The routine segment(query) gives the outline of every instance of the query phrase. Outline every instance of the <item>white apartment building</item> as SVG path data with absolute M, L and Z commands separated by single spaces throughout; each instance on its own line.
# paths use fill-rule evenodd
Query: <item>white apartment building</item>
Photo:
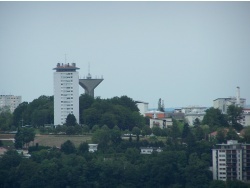
M 220 109 L 223 114 L 226 114 L 227 112 L 227 110 L 228 106 L 232 105 L 236 105 L 237 104 L 237 100 L 236 97 L 231 97 L 227 98 L 218 98 L 213 101 L 213 107 L 216 108 Z M 244 107 L 246 104 L 246 99 L 242 98 L 238 101 L 240 101 L 239 106 Z
M 69 114 L 73 114 L 75 117 L 78 124 L 79 122 L 79 76 L 77 71 L 76 70 L 80 68 L 77 68 L 75 63 L 69 64 L 62 64 L 58 63 L 56 68 L 52 69 L 57 71 L 55 72 L 54 73 L 54 125 L 63 125 L 65 122 L 68 115 Z
M 141 115 L 145 116 L 145 114 L 148 110 L 148 103 L 146 102 L 140 101 L 136 101 L 136 104 L 138 108 Z
M 15 112 L 14 111 L 22 101 L 21 96 L 7 95 L 0 95 L 0 111 L 3 110 L 10 110 L 11 113 Z
M 183 107 L 181 110 L 182 113 L 184 113 L 185 119 L 190 126 L 193 126 L 193 124 L 196 118 L 198 118 L 200 121 L 200 123 L 203 119 L 205 115 L 207 108 L 207 107 L 191 106 L 189 107 Z
M 213 107 L 216 108 L 220 109 L 223 114 L 227 114 L 227 112 L 228 106 L 233 105 L 238 106 L 243 108 L 243 119 L 238 122 L 244 126 L 250 126 L 250 110 L 249 108 L 245 108 L 246 104 L 246 99 L 244 98 L 240 98 L 240 87 L 237 87 L 236 97 L 220 98 L 215 99 L 213 102 Z
M 218 144 L 217 143 L 216 148 L 212 149 L 212 160 L 213 168 L 212 166 L 213 178 L 215 180 L 224 180 L 222 181 L 231 180 L 238 180 L 246 182 L 249 182 L 250 178 L 250 168 L 249 170 L 250 162 L 250 144 L 246 144 L 240 143 L 239 144 L 237 140 L 229 140 L 228 139 L 227 144 Z

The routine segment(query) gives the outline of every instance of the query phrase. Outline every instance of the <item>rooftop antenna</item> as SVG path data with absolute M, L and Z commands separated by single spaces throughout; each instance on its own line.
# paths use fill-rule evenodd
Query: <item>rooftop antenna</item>
M 88 72 L 87 79 L 91 79 L 90 68 L 90 63 L 88 63 Z
M 90 63 L 88 63 L 88 72 L 90 75 Z

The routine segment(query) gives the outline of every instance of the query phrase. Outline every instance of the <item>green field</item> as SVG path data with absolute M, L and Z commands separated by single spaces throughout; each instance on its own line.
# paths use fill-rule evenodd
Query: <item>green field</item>
M 75 145 L 76 147 L 80 145 L 82 142 L 86 142 L 91 143 L 91 135 L 56 135 L 36 135 L 35 138 L 34 142 L 31 142 L 30 145 L 31 147 L 34 143 L 35 146 L 36 144 L 37 143 L 42 146 L 60 147 L 62 143 L 63 143 L 68 140 L 72 141 Z

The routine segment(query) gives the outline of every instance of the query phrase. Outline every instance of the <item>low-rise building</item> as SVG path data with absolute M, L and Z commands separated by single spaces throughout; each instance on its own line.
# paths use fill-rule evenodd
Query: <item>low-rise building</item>
M 165 118 L 165 113 L 161 111 L 155 110 L 150 110 L 152 111 L 148 111 L 145 113 L 145 117 L 146 116 L 150 118 Z
M 152 128 L 156 126 L 160 127 L 161 129 L 166 128 L 173 125 L 172 118 L 150 118 L 150 128 Z
M 152 154 L 154 152 L 162 152 L 163 150 L 159 147 L 142 147 L 140 148 L 141 150 L 140 154 Z
M 193 126 L 193 124 L 195 120 L 195 119 L 199 119 L 200 123 L 202 121 L 206 113 L 207 107 L 191 106 L 189 107 L 183 107 L 182 109 L 182 113 L 184 113 L 185 119 L 187 123 L 191 126 Z
M 91 152 L 92 153 L 97 151 L 98 145 L 99 144 L 88 144 L 89 148 L 89 152 Z

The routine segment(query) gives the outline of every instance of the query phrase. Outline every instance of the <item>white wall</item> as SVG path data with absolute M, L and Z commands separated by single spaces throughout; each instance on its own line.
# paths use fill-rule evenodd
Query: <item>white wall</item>
M 64 124 L 67 117 L 69 113 L 75 114 L 74 115 L 77 121 L 78 124 L 79 122 L 79 78 L 77 70 L 76 72 L 54 72 L 54 125 L 60 125 Z M 72 78 L 65 78 L 67 77 L 71 77 L 72 75 Z

